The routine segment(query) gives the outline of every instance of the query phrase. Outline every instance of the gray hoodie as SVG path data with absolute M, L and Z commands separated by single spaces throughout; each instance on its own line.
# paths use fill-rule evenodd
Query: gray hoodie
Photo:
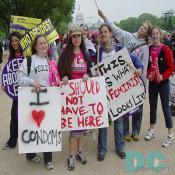
M 142 64 L 144 68 L 142 76 L 141 76 L 146 86 L 147 79 L 146 77 L 147 73 L 147 70 L 149 54 L 149 47 L 145 40 L 146 39 L 142 39 L 138 38 L 138 37 L 137 33 L 132 34 L 119 28 L 120 27 L 116 27 L 116 25 L 108 20 L 107 18 L 105 21 L 106 25 L 107 24 L 111 27 L 114 36 L 120 44 L 128 49 L 128 51 L 132 52 L 133 53 L 141 59 Z

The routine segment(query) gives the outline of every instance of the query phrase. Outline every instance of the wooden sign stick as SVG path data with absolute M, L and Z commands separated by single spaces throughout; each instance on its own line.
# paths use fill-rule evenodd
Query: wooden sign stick
M 97 4 L 96 0 L 93 0 L 98 10 L 99 10 L 98 4 Z

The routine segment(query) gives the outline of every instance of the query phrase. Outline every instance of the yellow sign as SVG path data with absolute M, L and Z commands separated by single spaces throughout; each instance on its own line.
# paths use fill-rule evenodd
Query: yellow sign
M 59 38 L 57 31 L 55 30 L 50 20 L 51 19 L 47 19 L 45 20 L 36 26 L 32 28 L 32 29 L 28 31 L 20 41 L 20 43 L 24 53 L 24 55 L 31 55 L 31 44 L 35 37 L 40 34 L 45 35 L 47 40 L 49 44 L 53 42 L 54 41 Z
M 10 26 L 10 33 L 11 33 L 15 31 L 17 31 L 23 35 L 26 35 L 24 34 L 35 26 L 39 24 L 39 22 L 40 24 L 42 20 L 41 19 L 33 18 L 25 17 L 21 16 L 17 16 L 11 15 Z

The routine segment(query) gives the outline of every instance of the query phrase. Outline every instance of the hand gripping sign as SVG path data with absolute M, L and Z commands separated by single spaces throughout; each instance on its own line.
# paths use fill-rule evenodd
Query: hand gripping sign
M 144 84 L 140 77 L 134 75 L 134 66 L 127 50 L 127 49 L 124 48 L 118 52 L 101 62 L 94 66 L 91 70 L 92 74 L 94 75 L 98 74 L 104 76 L 107 88 L 108 110 L 108 112 L 110 116 L 113 121 L 122 116 L 135 109 L 142 104 L 143 104 L 143 100 L 145 99 L 145 89 Z

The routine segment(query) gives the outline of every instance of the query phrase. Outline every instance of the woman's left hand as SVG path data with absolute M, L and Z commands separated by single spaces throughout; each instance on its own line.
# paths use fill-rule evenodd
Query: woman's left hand
M 141 76 L 142 72 L 142 69 L 137 69 L 134 71 L 134 75 L 139 76 Z
M 36 92 L 39 92 L 41 87 L 39 82 L 37 81 L 36 80 L 33 84 L 34 88 Z
M 64 86 L 65 84 L 65 87 L 68 83 L 68 78 L 69 77 L 65 76 L 62 78 L 62 82 Z
M 86 74 L 84 74 L 82 79 L 83 79 L 84 82 L 86 82 L 89 78 L 90 77 Z

